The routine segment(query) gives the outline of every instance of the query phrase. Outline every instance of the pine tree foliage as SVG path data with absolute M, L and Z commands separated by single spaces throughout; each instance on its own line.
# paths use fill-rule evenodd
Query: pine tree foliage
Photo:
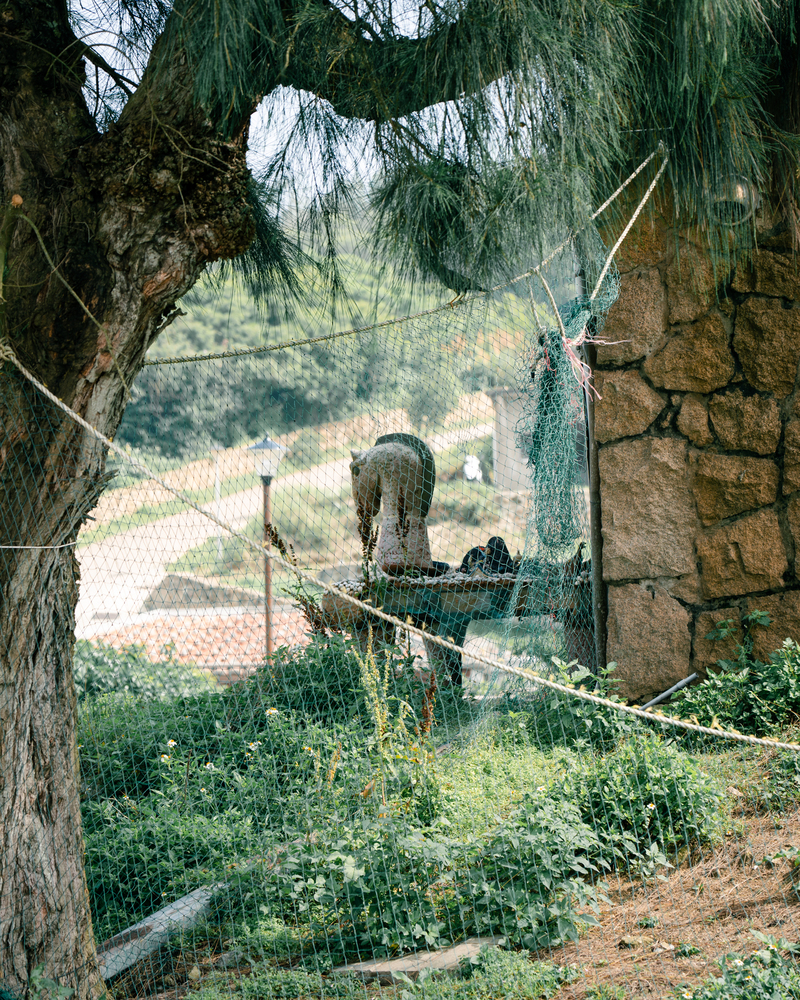
M 438 280 L 457 291 L 482 286 L 519 267 L 555 230 L 577 226 L 635 164 L 662 144 L 669 156 L 669 178 L 677 215 L 711 227 L 713 194 L 741 175 L 782 201 L 790 224 L 796 219 L 797 95 L 797 3 L 793 0 L 397 0 L 147 0 L 96 0 L 93 8 L 74 0 L 73 23 L 91 50 L 98 19 L 143 74 L 140 86 L 185 59 L 196 99 L 222 134 L 233 134 L 263 103 L 268 147 L 256 186 L 264 210 L 244 270 L 263 294 L 278 284 L 290 288 L 300 262 L 299 245 L 315 246 L 331 283 L 336 287 L 336 224 L 351 213 L 366 183 L 374 210 L 372 244 L 410 274 Z M 130 86 L 124 79 L 98 72 L 89 101 L 102 128 L 123 111 Z

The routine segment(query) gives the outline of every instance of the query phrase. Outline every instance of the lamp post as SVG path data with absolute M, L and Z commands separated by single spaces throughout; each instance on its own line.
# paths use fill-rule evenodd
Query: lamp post
M 225 446 L 214 442 L 211 446 L 211 450 L 214 456 L 214 490 L 215 512 L 218 519 L 220 518 L 221 484 L 220 467 L 220 453 L 225 450 Z M 223 546 L 221 530 L 218 526 L 217 535 L 217 553 L 219 572 L 221 572 L 223 557 Z
M 263 534 L 264 546 L 268 553 L 271 546 L 271 518 L 270 487 L 279 465 L 288 449 L 274 441 L 267 435 L 263 440 L 249 447 L 254 459 L 256 470 L 261 479 L 263 488 Z M 272 566 L 270 557 L 265 553 L 265 616 L 266 638 L 266 655 L 270 656 L 273 651 L 272 622 Z

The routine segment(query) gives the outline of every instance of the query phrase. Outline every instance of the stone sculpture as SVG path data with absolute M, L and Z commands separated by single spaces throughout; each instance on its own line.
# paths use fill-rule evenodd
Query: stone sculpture
M 426 520 L 431 504 L 436 477 L 434 458 L 428 446 L 416 436 L 404 432 L 380 436 L 372 448 L 362 451 L 352 451 L 353 460 L 350 465 L 353 494 L 356 505 L 360 534 L 365 547 L 372 534 L 373 519 L 382 507 L 382 524 L 374 556 L 376 562 L 388 575 L 397 576 L 412 572 L 424 575 L 435 575 L 447 568 L 445 564 L 437 563 L 432 559 L 427 531 Z

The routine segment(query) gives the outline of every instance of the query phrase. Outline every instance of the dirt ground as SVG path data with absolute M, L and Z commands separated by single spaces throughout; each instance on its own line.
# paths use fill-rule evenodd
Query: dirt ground
M 647 884 L 615 876 L 606 879 L 609 902 L 601 906 L 599 925 L 573 944 L 540 952 L 534 957 L 580 968 L 580 977 L 561 991 L 557 1000 L 588 1000 L 600 988 L 624 988 L 626 997 L 669 998 L 680 988 L 695 985 L 720 971 L 716 962 L 731 951 L 746 955 L 762 946 L 749 931 L 754 930 L 791 941 L 800 941 L 800 890 L 793 890 L 786 859 L 769 860 L 783 848 L 800 846 L 800 811 L 784 816 L 741 816 L 735 820 L 735 830 L 723 843 L 700 858 L 669 872 L 664 880 L 650 880 Z M 212 972 L 219 983 L 219 965 L 213 956 L 162 954 L 161 960 L 153 958 L 140 962 L 111 985 L 115 1000 L 151 997 L 178 1000 L 195 990 Z M 251 974 L 249 964 L 227 969 L 228 984 L 233 985 L 238 977 Z M 367 993 L 395 997 L 395 989 L 373 986 Z
M 560 964 L 580 964 L 583 976 L 560 993 L 559 1000 L 582 1000 L 593 986 L 624 986 L 628 997 L 669 997 L 678 986 L 693 985 L 720 972 L 716 962 L 730 952 L 748 954 L 764 946 L 750 933 L 751 929 L 792 941 L 800 941 L 800 899 L 788 880 L 789 865 L 786 860 L 766 861 L 786 846 L 800 846 L 800 812 L 785 816 L 740 817 L 744 825 L 743 836 L 729 837 L 724 843 L 692 864 L 671 872 L 665 881 L 632 882 L 624 878 L 607 879 L 611 904 L 601 908 L 600 925 L 576 943 L 538 955 Z M 645 926 L 655 920 L 656 926 Z

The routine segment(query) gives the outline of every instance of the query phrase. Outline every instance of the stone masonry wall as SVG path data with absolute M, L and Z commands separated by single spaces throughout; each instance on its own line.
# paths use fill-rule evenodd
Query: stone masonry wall
M 621 292 L 600 335 L 608 344 L 597 349 L 595 435 L 599 445 L 604 578 L 608 591 L 607 661 L 617 661 L 626 697 L 641 703 L 696 670 L 703 674 L 732 647 L 704 639 L 717 621 L 758 609 L 768 612 L 776 623 L 756 640 L 756 654 L 765 657 L 788 636 L 800 640 L 800 411 L 800 264 L 785 241 L 765 239 L 747 262 L 716 275 L 707 251 L 655 221 L 640 227 L 620 258 Z

